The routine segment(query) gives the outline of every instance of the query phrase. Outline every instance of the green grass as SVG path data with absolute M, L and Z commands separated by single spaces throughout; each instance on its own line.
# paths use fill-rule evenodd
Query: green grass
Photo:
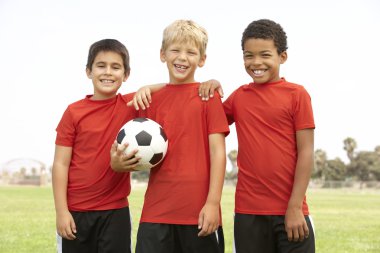
M 339 189 L 335 190 L 313 189 L 308 191 L 308 200 L 313 217 L 316 230 L 316 238 L 317 252 L 327 253 L 360 252 L 380 252 L 380 191 L 370 190 L 349 190 Z M 47 252 L 55 252 L 55 215 L 51 187 L 27 187 L 0 187 L 0 253 Z M 230 186 L 225 186 L 222 202 L 223 208 L 223 219 L 226 247 L 226 253 L 232 252 L 232 240 L 234 193 L 234 188 Z M 142 206 L 143 196 L 145 188 L 141 187 L 134 187 L 130 198 L 131 210 L 133 217 L 133 240 L 135 243 L 138 221 Z

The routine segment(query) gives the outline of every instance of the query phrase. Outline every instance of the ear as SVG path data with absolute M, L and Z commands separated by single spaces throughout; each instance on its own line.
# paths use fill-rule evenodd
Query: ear
M 206 64 L 205 63 L 207 56 L 205 53 L 200 59 L 198 65 L 198 67 L 202 67 Z
M 164 52 L 161 48 L 160 52 L 160 56 L 161 62 L 165 63 L 166 62 L 165 51 Z
M 287 58 L 288 58 L 287 53 L 286 51 L 285 51 L 281 53 L 280 56 L 280 64 L 282 64 L 286 62 Z
M 89 79 L 92 79 L 92 71 L 90 69 L 86 68 L 86 74 Z

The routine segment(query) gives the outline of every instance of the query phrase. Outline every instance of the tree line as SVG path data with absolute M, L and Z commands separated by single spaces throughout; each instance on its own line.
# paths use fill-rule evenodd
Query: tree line
M 312 178 L 317 179 L 339 181 L 345 181 L 350 180 L 363 182 L 370 181 L 380 181 L 380 146 L 376 146 L 373 151 L 357 151 L 357 143 L 354 138 L 348 137 L 343 142 L 343 147 L 346 152 L 349 161 L 346 165 L 340 158 L 331 159 L 327 159 L 327 155 L 325 151 L 321 149 L 317 149 L 314 156 L 315 162 L 314 170 L 312 174 Z

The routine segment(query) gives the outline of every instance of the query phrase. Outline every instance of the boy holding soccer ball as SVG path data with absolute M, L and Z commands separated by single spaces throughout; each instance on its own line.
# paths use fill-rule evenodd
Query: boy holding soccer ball
M 88 78 L 92 80 L 94 93 L 68 106 L 57 128 L 56 146 L 53 167 L 53 185 L 56 213 L 58 252 L 65 252 L 131 252 L 131 231 L 130 216 L 127 198 L 131 190 L 129 173 L 116 173 L 110 169 L 110 157 L 109 150 L 121 126 L 129 120 L 137 116 L 135 111 L 125 105 L 132 98 L 134 94 L 121 95 L 116 92 L 128 78 L 130 71 L 128 51 L 124 45 L 117 40 L 106 39 L 94 43 L 89 50 L 86 72 Z M 128 165 L 132 166 L 139 158 L 127 159 Z M 133 157 L 132 153 L 128 158 Z
M 199 83 L 195 81 L 195 72 L 198 67 L 202 67 L 206 61 L 207 32 L 201 27 L 192 21 L 186 20 L 178 20 L 167 27 L 164 31 L 160 56 L 162 62 L 167 64 L 169 76 L 169 84 L 152 95 L 152 101 L 149 108 L 145 110 L 146 116 L 158 122 L 165 130 L 169 141 L 168 150 L 165 158 L 159 167 L 151 170 L 138 232 L 136 249 L 136 253 L 179 253 L 183 252 L 216 253 L 224 252 L 224 239 L 221 224 L 221 216 L 220 203 L 224 178 L 226 158 L 225 151 L 225 135 L 230 133 L 219 94 L 215 94 L 215 99 L 205 102 L 199 99 L 198 91 Z
M 83 99 L 69 105 L 63 115 L 56 130 L 57 132 L 55 154 L 53 166 L 53 188 L 56 212 L 57 240 L 57 247 L 59 252 L 81 253 L 86 252 L 118 252 L 122 253 L 131 252 L 131 231 L 130 216 L 127 198 L 131 189 L 129 171 L 136 167 L 139 159 L 136 155 L 137 149 L 129 154 L 122 155 L 126 173 L 118 173 L 110 169 L 110 152 L 111 146 L 116 147 L 114 141 L 121 127 L 127 122 L 137 116 L 135 109 L 126 105 L 128 101 L 132 100 L 134 94 L 121 95 L 117 93 L 123 82 L 127 80 L 130 72 L 129 55 L 125 46 L 117 40 L 111 39 L 104 39 L 92 44 L 89 50 L 86 71 L 87 77 L 93 81 L 94 95 L 88 95 Z M 142 91 L 150 92 L 164 85 L 156 85 Z

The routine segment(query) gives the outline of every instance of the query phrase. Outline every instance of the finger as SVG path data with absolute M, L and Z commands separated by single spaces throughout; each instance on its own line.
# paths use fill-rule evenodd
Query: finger
M 152 103 L 151 90 L 149 89 L 146 95 L 149 103 Z
M 139 110 L 138 101 L 137 103 L 137 99 L 134 95 L 133 101 L 132 99 L 133 103 L 133 105 L 136 110 Z
M 203 101 L 207 99 L 206 92 L 207 88 L 205 83 L 202 83 L 199 88 L 199 95 Z
M 204 214 L 202 220 L 202 225 L 201 230 L 198 234 L 198 236 L 204 236 L 208 234 L 210 228 L 210 224 L 207 220 L 206 218 L 205 220 Z
M 144 107 L 149 108 L 149 103 L 147 97 L 146 96 L 141 98 L 142 100 L 143 105 L 144 103 Z
M 212 227 L 208 224 L 203 224 L 203 226 L 201 230 L 198 234 L 198 236 L 206 236 L 210 234 L 211 234 L 212 230 Z
M 294 228 L 296 229 L 293 229 L 293 241 L 297 242 L 299 239 L 299 233 L 298 228 Z
M 125 166 L 137 165 L 139 162 L 141 158 L 142 157 L 133 156 L 131 157 L 127 160 L 124 161 Z
M 202 212 L 199 216 L 198 221 L 198 229 L 201 229 L 203 225 L 204 220 L 204 216 Z
M 63 230 L 59 232 L 59 235 L 63 238 L 68 239 L 68 238 L 65 231 Z
M 125 150 L 126 150 L 129 144 L 127 143 L 122 144 L 124 145 L 118 145 L 117 148 L 117 153 L 116 151 L 117 156 L 123 156 L 125 154 Z
M 303 224 L 304 235 L 306 239 L 309 237 L 309 229 L 306 222 Z
M 116 140 L 115 140 L 112 145 L 111 147 L 110 154 L 112 156 L 117 153 L 117 148 L 118 144 Z
M 205 101 L 209 100 L 210 94 L 210 87 L 211 89 L 210 85 L 205 85 L 205 88 L 203 90 L 203 97 Z
M 141 96 L 142 95 L 138 95 L 137 97 L 136 95 L 136 99 L 139 107 L 143 110 L 145 110 L 145 108 L 146 110 L 145 105 Z
M 287 233 L 288 241 L 292 241 L 293 239 L 293 233 L 291 229 L 286 229 Z
M 66 239 L 71 240 L 75 239 L 75 237 L 72 232 L 72 221 L 70 221 L 70 223 L 62 229 L 62 237 L 64 237 Z
M 144 102 L 146 107 L 148 108 L 150 105 L 149 105 L 151 102 L 151 96 L 150 89 L 147 89 L 145 92 L 145 93 L 143 97 L 143 102 Z
M 303 241 L 305 236 L 304 231 L 302 226 L 300 226 L 298 230 L 299 237 L 298 241 Z
M 67 227 L 65 230 L 64 235 L 65 233 L 65 238 L 69 240 L 71 240 L 75 239 L 75 237 L 73 233 L 72 232 L 70 227 Z
M 221 98 L 225 97 L 224 96 L 224 93 L 222 87 L 219 87 L 217 90 Z
M 133 100 L 132 100 L 128 102 L 127 105 L 129 107 L 133 106 Z
M 73 219 L 72 219 L 70 224 L 71 228 L 71 230 L 74 232 L 72 233 L 77 233 L 76 226 L 76 225 Z
M 75 234 L 77 233 L 76 226 L 74 220 L 71 220 L 70 226 L 71 230 L 71 238 L 74 239 L 76 238 Z
M 122 160 L 125 162 L 135 157 L 135 156 L 138 151 L 139 150 L 135 149 L 131 151 L 128 154 L 126 151 L 126 146 L 125 149 L 123 151 L 123 156 Z
M 209 93 L 210 98 L 212 98 L 214 96 L 215 88 L 216 87 L 211 87 Z
M 212 229 L 214 229 L 212 225 L 210 224 L 208 227 L 206 235 L 211 235 L 209 234 L 213 233 L 214 230 Z
M 201 98 L 202 96 L 203 83 L 201 83 L 198 88 L 198 94 Z

